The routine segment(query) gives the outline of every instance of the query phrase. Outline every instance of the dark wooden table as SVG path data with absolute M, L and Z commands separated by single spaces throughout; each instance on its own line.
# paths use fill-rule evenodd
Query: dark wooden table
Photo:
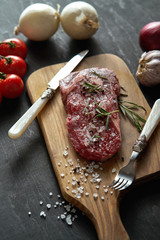
M 70 240 L 96 240 L 97 236 L 94 227 L 88 218 L 79 211 L 76 212 L 76 218 L 72 226 L 69 226 L 63 221 L 57 217 L 65 211 L 63 205 L 55 208 L 54 205 L 63 201 L 62 197 L 58 198 L 61 194 L 49 157 L 42 134 L 36 119 L 21 138 L 16 140 L 12 140 L 8 137 L 7 133 L 9 129 L 15 122 L 31 105 L 27 94 L 26 89 L 20 98 L 15 100 L 4 100 L 0 107 L 0 240 L 62 240 L 66 239 Z M 22 34 L 18 37 L 26 42 L 28 49 L 28 54 L 26 61 L 28 69 L 23 81 L 25 82 L 30 74 L 39 68 L 69 60 L 74 54 L 88 47 L 90 51 L 88 56 L 92 56 L 103 53 L 111 53 L 119 56 L 125 61 L 134 77 L 136 72 L 139 58 L 142 53 L 138 41 L 139 32 L 142 27 L 150 21 L 160 21 L 160 1 L 156 0 L 133 0 L 128 1 L 122 0 L 87 0 L 96 8 L 99 15 L 100 27 L 98 31 L 91 39 L 84 41 L 75 41 L 70 39 L 61 29 L 49 40 L 45 42 L 34 42 L 27 40 Z M 160 180 L 156 180 L 145 184 L 135 188 L 126 195 L 121 203 L 120 210 L 122 221 L 129 235 L 131 240 L 160 240 L 160 190 Z M 0 7 L 0 41 L 7 38 L 14 37 L 13 32 L 14 27 L 18 22 L 19 17 L 24 8 L 32 3 L 36 3 L 36 0 L 1 0 Z M 142 91 L 151 107 L 156 99 L 160 97 L 160 85 L 152 88 L 147 88 L 140 86 Z M 46 209 L 46 203 L 52 203 L 52 208 L 47 211 L 46 220 L 39 216 L 41 210 Z M 61 10 L 70 0 L 60 0 Z M 51 0 L 47 2 L 55 8 L 57 3 L 55 0 Z M 28 211 L 32 211 L 32 216 L 28 216 Z M 48 196 L 51 191 L 54 196 Z M 43 205 L 39 206 L 42 199 Z M 46 1 L 39 0 L 45 4 Z

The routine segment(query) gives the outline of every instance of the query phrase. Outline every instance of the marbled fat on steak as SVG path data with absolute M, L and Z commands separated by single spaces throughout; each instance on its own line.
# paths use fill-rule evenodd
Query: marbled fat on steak
M 119 95 L 120 89 L 119 83 L 114 73 L 110 70 L 106 68 L 90 68 L 80 71 L 74 72 L 69 75 L 65 78 L 60 81 L 60 89 L 62 97 L 63 102 L 65 106 L 67 112 L 67 116 L 66 123 L 69 135 L 71 141 L 73 146 L 78 153 L 85 158 L 91 160 L 99 161 L 103 161 L 113 156 L 117 152 L 121 145 L 120 122 L 118 110 L 118 105 L 117 96 Z

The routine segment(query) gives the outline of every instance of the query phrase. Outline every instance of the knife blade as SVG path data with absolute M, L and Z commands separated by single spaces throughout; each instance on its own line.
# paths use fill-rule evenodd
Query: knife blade
M 59 81 L 73 71 L 74 69 L 82 60 L 87 54 L 89 51 L 88 49 L 79 53 L 72 58 L 71 57 L 70 61 L 65 64 L 49 82 L 48 85 L 47 89 L 46 89 L 35 103 L 30 107 L 14 125 L 10 128 L 8 132 L 8 136 L 13 139 L 16 139 L 20 137 L 25 131 L 35 118 L 38 114 L 41 111 L 48 101 L 48 100 L 52 98 L 56 90 L 59 86 Z

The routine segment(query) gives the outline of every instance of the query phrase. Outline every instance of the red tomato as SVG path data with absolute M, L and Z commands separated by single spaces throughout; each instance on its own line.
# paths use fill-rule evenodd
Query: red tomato
M 16 98 L 20 96 L 24 89 L 24 85 L 23 81 L 18 75 L 14 74 L 3 74 L 3 79 L 0 79 L 0 91 L 4 97 L 11 99 Z
M 0 42 L 0 55 L 4 56 L 11 55 L 19 56 L 23 58 L 24 59 L 26 58 L 27 54 L 27 48 L 24 42 L 21 40 L 17 38 L 9 38 L 11 39 L 7 39 L 2 42 Z
M 1 56 L 0 65 L 0 72 L 2 72 L 8 74 L 16 74 L 20 76 L 21 77 L 23 77 L 25 75 L 27 68 L 25 61 L 20 57 L 16 56 L 8 55 L 10 56 L 2 57 Z

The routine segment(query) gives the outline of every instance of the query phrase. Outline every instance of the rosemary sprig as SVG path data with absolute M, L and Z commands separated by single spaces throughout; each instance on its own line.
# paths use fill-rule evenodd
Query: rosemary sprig
M 96 134 L 91 137 L 93 138 L 101 138 L 103 136 L 99 135 L 96 135 Z
M 118 98 L 118 102 L 119 108 L 124 116 L 129 118 L 129 119 L 133 124 L 134 125 L 136 126 L 139 132 L 141 132 L 143 127 L 140 122 L 145 123 L 146 120 L 140 116 L 140 115 L 135 112 L 135 110 L 137 110 L 141 109 L 145 111 L 146 112 L 145 108 L 144 107 L 129 101 L 122 100 L 121 97 L 125 95 L 121 94 L 120 95 Z M 126 94 L 125 96 L 127 96 Z
M 96 103 L 97 106 L 96 111 L 97 112 L 99 113 L 94 116 L 97 117 L 107 117 L 105 127 L 105 131 L 109 130 L 108 129 L 109 123 L 110 115 L 116 112 L 119 112 L 119 110 L 115 110 L 111 112 L 106 111 L 106 110 L 101 107 L 102 101 L 99 105 Z
M 95 71 L 92 73 L 100 78 L 107 80 L 108 80 L 108 78 L 104 76 L 101 76 L 103 75 L 96 73 Z
M 89 90 L 88 93 L 92 93 L 100 91 L 104 91 L 101 87 L 100 85 L 94 85 L 89 83 L 85 81 L 83 87 L 84 85 L 85 90 Z

